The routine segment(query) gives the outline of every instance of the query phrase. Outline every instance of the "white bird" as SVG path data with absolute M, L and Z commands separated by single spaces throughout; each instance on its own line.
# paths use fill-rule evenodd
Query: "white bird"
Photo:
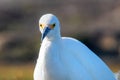
M 34 80 L 115 80 L 115 77 L 113 73 L 101 59 L 97 56 L 87 47 L 84 44 L 77 40 L 73 38 L 67 37 L 61 37 L 60 30 L 60 24 L 58 19 L 55 15 L 51 14 L 45 14 L 40 18 L 39 23 L 40 30 L 42 34 L 42 42 L 36 66 L 34 72 Z

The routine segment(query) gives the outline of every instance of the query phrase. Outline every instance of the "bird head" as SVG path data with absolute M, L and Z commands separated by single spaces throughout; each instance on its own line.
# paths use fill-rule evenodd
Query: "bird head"
M 58 37 L 60 37 L 60 26 L 58 18 L 54 15 L 52 14 L 46 14 L 42 16 L 39 21 L 39 28 L 41 32 L 42 36 L 41 35 L 41 40 L 45 39 L 43 38 L 49 38 L 47 39 L 52 40 Z

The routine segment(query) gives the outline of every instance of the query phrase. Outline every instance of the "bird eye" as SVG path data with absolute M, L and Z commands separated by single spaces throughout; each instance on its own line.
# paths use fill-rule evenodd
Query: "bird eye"
M 52 29 L 56 26 L 55 22 L 54 24 L 50 25 L 51 30 Z
M 54 27 L 57 25 L 54 23 L 53 26 Z
M 43 29 L 43 25 L 42 24 L 38 25 L 41 26 L 39 27 Z
M 40 24 L 40 27 L 42 27 L 42 24 Z

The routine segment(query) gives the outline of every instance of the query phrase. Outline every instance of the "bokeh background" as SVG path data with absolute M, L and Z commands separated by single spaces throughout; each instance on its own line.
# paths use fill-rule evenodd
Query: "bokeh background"
M 117 72 L 120 68 L 120 0 L 58 0 L 7 0 L 0 0 L 0 80 L 33 80 L 33 74 L 34 68 L 38 54 L 41 42 L 40 39 L 41 35 L 39 31 L 38 24 L 39 18 L 44 14 L 48 13 L 52 13 L 56 15 L 59 19 L 61 23 L 61 32 L 62 36 L 68 36 L 73 37 L 80 40 L 81 41 L 85 44 L 93 51 L 111 68 L 113 72 Z

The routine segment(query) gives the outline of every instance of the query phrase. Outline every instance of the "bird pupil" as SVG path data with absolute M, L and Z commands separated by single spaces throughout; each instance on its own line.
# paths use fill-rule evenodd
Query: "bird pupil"
M 39 25 L 42 27 L 42 24 Z
M 55 27 L 55 24 L 53 24 L 53 27 Z

